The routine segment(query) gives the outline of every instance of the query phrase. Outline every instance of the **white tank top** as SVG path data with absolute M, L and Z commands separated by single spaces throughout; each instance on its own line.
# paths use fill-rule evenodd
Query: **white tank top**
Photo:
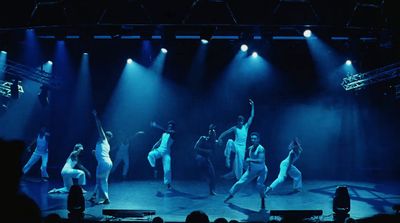
M 110 146 L 107 139 L 103 139 L 103 140 L 97 142 L 95 150 L 96 158 L 99 161 L 103 160 L 104 161 L 110 161 L 111 160 L 109 154 L 110 150 Z
M 44 134 L 41 138 L 39 134 L 36 141 L 36 147 L 35 152 L 42 154 L 47 153 L 48 151 L 48 143 L 46 139 L 46 137 Z
M 251 146 L 249 150 L 249 158 L 255 159 L 259 159 L 261 158 L 260 155 L 262 150 L 263 152 L 264 148 L 264 147 L 259 144 L 257 148 L 255 149 L 252 148 L 255 146 Z M 265 163 L 257 163 L 251 162 L 250 165 L 254 168 L 259 169 L 263 169 L 265 165 Z
M 170 133 L 165 133 L 167 132 L 163 133 L 160 145 L 158 148 L 161 152 L 170 152 L 170 148 L 168 146 L 168 141 L 170 137 Z
M 62 170 L 69 170 L 75 168 L 75 167 L 77 164 L 77 160 L 74 160 L 70 157 L 69 157 L 66 162 Z
M 290 156 L 291 154 L 295 154 L 293 156 L 293 160 L 292 164 L 294 164 L 294 162 L 298 160 L 299 156 L 299 154 L 297 154 L 292 150 L 291 150 L 288 155 L 285 159 L 286 160 L 281 161 L 284 162 L 289 162 Z
M 248 128 L 247 125 L 243 125 L 241 129 L 240 129 L 236 127 L 235 130 L 235 143 L 239 144 L 240 145 L 246 145 L 247 136 L 248 132 Z

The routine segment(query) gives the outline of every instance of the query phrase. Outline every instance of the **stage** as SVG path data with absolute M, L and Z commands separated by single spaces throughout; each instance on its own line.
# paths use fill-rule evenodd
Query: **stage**
M 269 216 L 269 210 L 322 210 L 324 214 L 318 218 L 323 221 L 332 221 L 332 199 L 337 185 L 344 185 L 348 187 L 351 198 L 351 207 L 350 216 L 355 219 L 365 218 L 378 214 L 393 214 L 392 205 L 400 203 L 400 181 L 387 181 L 378 183 L 354 181 L 329 181 L 315 180 L 311 181 L 305 179 L 303 191 L 298 193 L 291 193 L 291 181 L 287 182 L 267 197 L 266 202 L 266 210 L 260 210 L 260 200 L 254 185 L 250 184 L 236 195 L 227 205 L 223 201 L 234 181 L 221 181 L 217 186 L 217 196 L 209 196 L 207 183 L 199 181 L 173 181 L 173 190 L 167 190 L 161 181 L 111 181 L 109 190 L 111 203 L 107 205 L 93 205 L 86 200 L 85 219 L 100 221 L 114 219 L 110 216 L 102 216 L 102 209 L 156 210 L 156 215 L 143 218 L 127 218 L 114 220 L 150 221 L 154 216 L 159 216 L 168 222 L 184 222 L 187 214 L 194 210 L 201 210 L 208 214 L 211 222 L 220 217 L 224 217 L 229 220 L 250 221 L 264 221 L 276 218 Z M 44 182 L 33 179 L 24 179 L 21 183 L 21 189 L 36 201 L 40 207 L 44 216 L 53 213 L 57 213 L 63 218 L 67 218 L 68 214 L 67 207 L 67 194 L 47 194 L 50 189 L 61 186 L 61 181 L 57 182 L 52 181 Z M 88 192 L 84 197 L 90 197 L 93 184 L 84 187 Z

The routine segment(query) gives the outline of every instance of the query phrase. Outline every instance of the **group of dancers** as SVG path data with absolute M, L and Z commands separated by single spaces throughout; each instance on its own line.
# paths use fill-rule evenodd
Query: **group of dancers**
M 288 176 L 293 179 L 293 189 L 297 192 L 302 190 L 302 174 L 293 164 L 299 157 L 303 150 L 297 138 L 290 142 L 288 155 L 280 164 L 280 170 L 278 176 L 269 186 L 265 186 L 265 181 L 268 173 L 268 169 L 265 163 L 265 148 L 260 144 L 261 138 L 259 132 L 250 132 L 251 146 L 246 150 L 247 135 L 254 116 L 254 102 L 249 98 L 249 103 L 251 107 L 251 114 L 246 123 L 244 116 L 238 116 L 237 124 L 225 131 L 217 139 L 216 127 L 213 123 L 209 125 L 208 134 L 199 138 L 194 147 L 196 164 L 209 183 L 209 195 L 216 195 L 215 184 L 216 179 L 214 166 L 211 160 L 211 156 L 218 147 L 224 145 L 223 140 L 230 132 L 235 134 L 234 140 L 230 139 L 226 142 L 224 153 L 226 167 L 232 170 L 222 177 L 226 179 L 237 179 L 236 183 L 230 188 L 229 193 L 223 202 L 229 202 L 244 185 L 256 179 L 261 201 L 261 208 L 265 209 L 265 197 L 285 180 Z M 124 163 L 122 177 L 126 178 L 129 166 L 129 146 L 130 138 L 125 135 L 120 145 L 113 165 L 110 155 L 110 146 L 109 142 L 113 135 L 111 131 L 104 131 L 96 111 L 92 111 L 96 123 L 98 138 L 95 149 L 92 151 L 97 161 L 96 174 L 96 182 L 90 201 L 96 204 L 110 204 L 108 189 L 108 179 L 111 171 L 115 171 L 120 162 Z M 152 121 L 151 126 L 162 130 L 163 132 L 160 138 L 154 145 L 147 157 L 148 161 L 154 172 L 154 178 L 158 176 L 156 164 L 157 159 L 162 159 L 164 178 L 164 184 L 171 190 L 171 147 L 174 143 L 176 123 L 173 121 L 169 121 L 166 129 Z M 49 191 L 49 193 L 67 193 L 73 184 L 86 185 L 86 176 L 90 177 L 91 173 L 79 161 L 79 155 L 83 150 L 82 144 L 76 144 L 67 159 L 61 171 L 64 187 Z M 49 176 L 46 170 L 48 158 L 48 139 L 50 135 L 46 128 L 42 128 L 36 139 L 28 148 L 29 149 L 36 143 L 36 149 L 22 170 L 25 175 L 37 161 L 42 160 L 41 175 L 43 180 L 47 181 Z M 234 154 L 234 158 L 231 162 L 231 154 Z M 134 135 L 144 133 L 140 131 Z M 246 159 L 246 151 L 248 151 L 248 155 Z

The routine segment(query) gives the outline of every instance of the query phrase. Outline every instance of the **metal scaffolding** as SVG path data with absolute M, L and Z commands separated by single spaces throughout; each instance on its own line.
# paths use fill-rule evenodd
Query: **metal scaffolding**
M 348 76 L 344 78 L 341 84 L 346 91 L 353 90 L 359 90 L 364 88 L 370 85 L 381 82 L 390 80 L 400 76 L 400 62 L 396 62 L 398 63 L 391 64 L 365 73 L 360 73 Z
M 56 89 L 60 87 L 61 86 L 60 81 L 55 78 L 53 74 L 44 71 L 40 69 L 30 67 L 16 62 L 8 59 L 6 63 L 3 68 L 3 72 L 10 75 L 14 77 L 17 77 L 21 79 L 28 79 L 36 82 L 48 87 L 48 88 L 52 89 Z
M 0 95 L 7 98 L 11 98 L 12 96 L 12 92 L 11 88 L 13 84 L 13 83 L 8 81 L 0 80 Z M 22 86 L 18 84 L 18 94 L 20 95 L 24 93 L 23 87 Z

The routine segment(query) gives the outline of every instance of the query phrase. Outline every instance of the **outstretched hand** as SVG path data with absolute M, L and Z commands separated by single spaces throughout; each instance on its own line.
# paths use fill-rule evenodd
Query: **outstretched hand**
M 156 127 L 157 125 L 157 123 L 153 121 L 151 122 L 150 123 L 151 128 L 152 127 Z
M 252 107 L 254 104 L 254 103 L 252 99 L 249 99 L 249 103 Z
M 97 116 L 97 111 L 95 110 L 93 110 L 92 113 L 94 116 Z

